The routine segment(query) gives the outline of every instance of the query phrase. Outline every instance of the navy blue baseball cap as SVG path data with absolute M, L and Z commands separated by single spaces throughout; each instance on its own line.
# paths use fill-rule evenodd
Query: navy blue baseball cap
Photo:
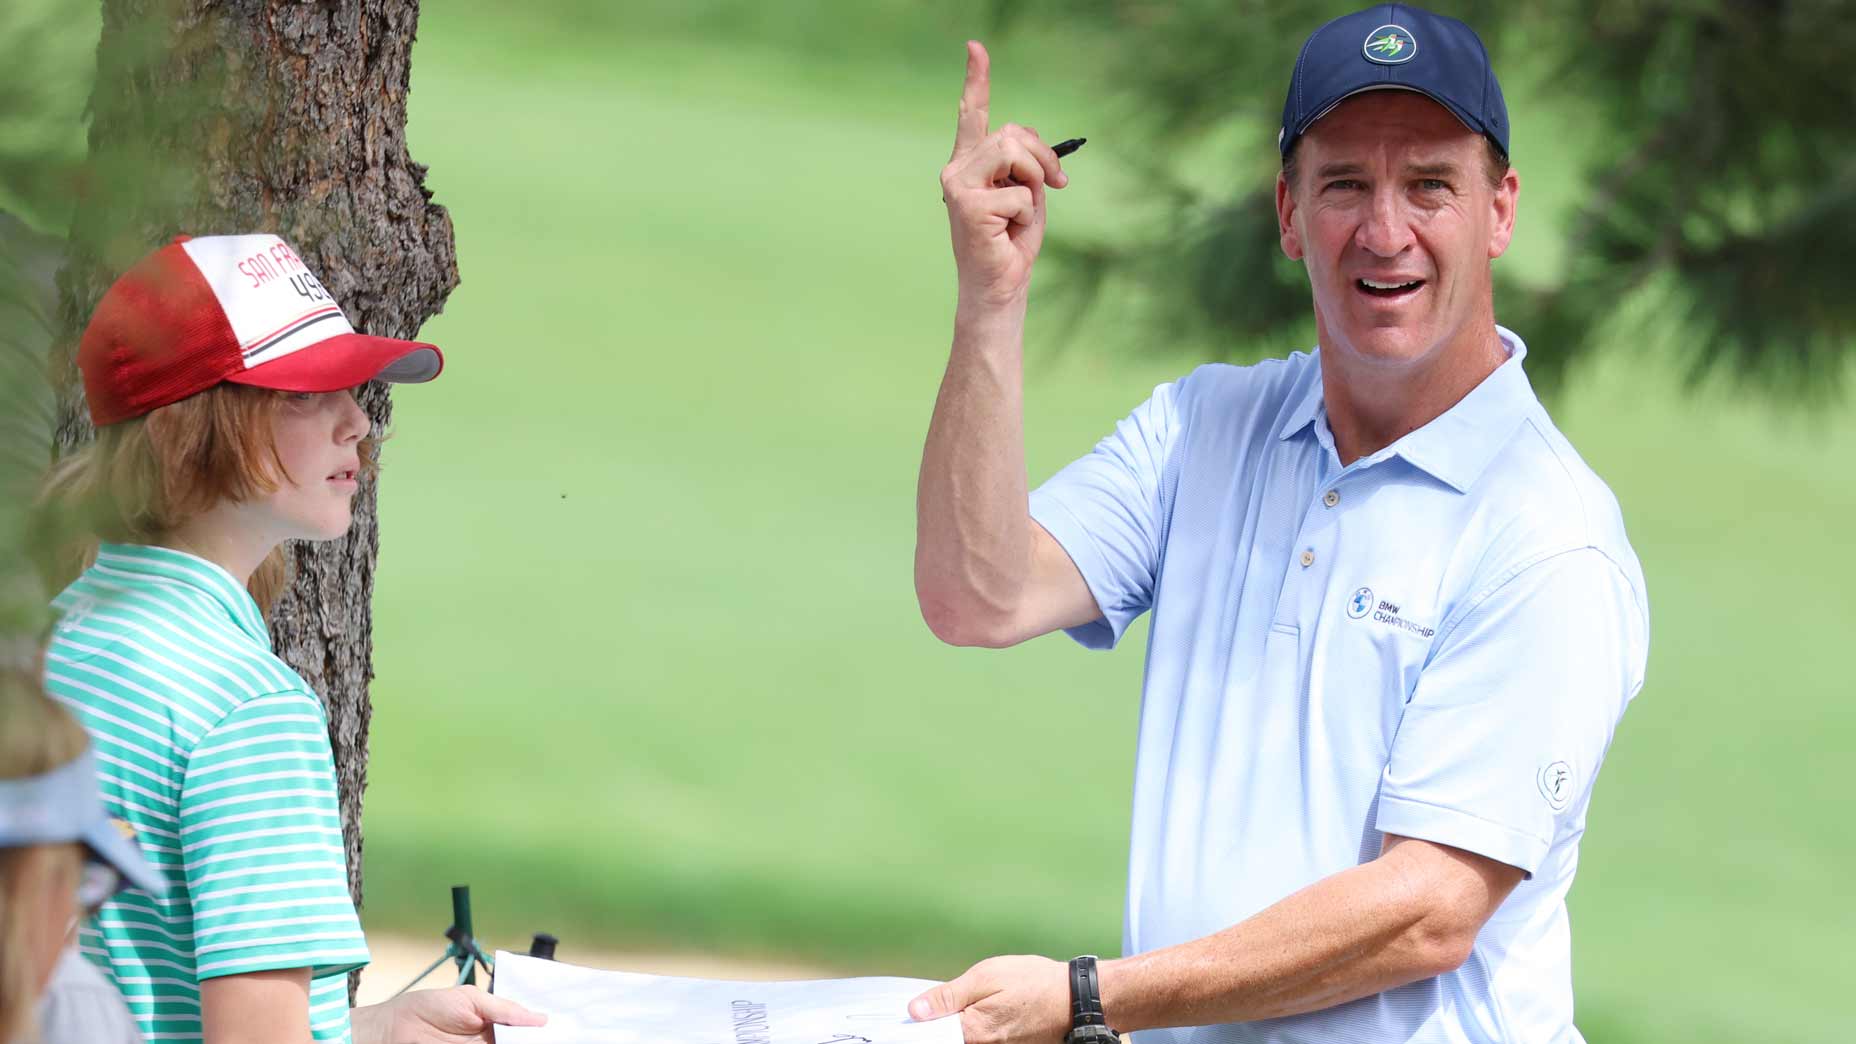
M 1308 37 L 1297 60 L 1284 107 L 1279 146 L 1284 157 L 1311 125 L 1347 98 L 1369 90 L 1401 89 L 1419 92 L 1449 109 L 1461 122 L 1495 142 L 1505 156 L 1509 151 L 1509 125 L 1504 99 L 1480 37 L 1463 22 L 1406 4 L 1380 4 L 1327 22 Z

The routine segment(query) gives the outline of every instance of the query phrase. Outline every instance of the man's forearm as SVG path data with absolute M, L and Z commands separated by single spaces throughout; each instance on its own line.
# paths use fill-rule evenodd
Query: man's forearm
M 1447 883 L 1440 891 L 1436 845 L 1404 850 L 1389 848 L 1381 858 L 1318 881 L 1230 928 L 1191 942 L 1101 964 L 1104 1005 L 1111 1026 L 1123 1031 L 1173 1026 L 1211 1025 L 1293 1015 L 1322 1009 L 1452 970 L 1462 963 L 1481 924 L 1506 895 L 1520 873 L 1503 868 L 1484 870 L 1467 864 L 1444 870 Z
M 1024 587 L 1029 569 L 1028 495 L 1024 457 L 1022 347 L 1025 310 L 1019 308 L 961 308 L 956 318 L 954 341 L 925 444 L 918 484 L 918 535 L 915 564 L 916 587 L 927 622 L 946 639 L 961 620 L 1008 611 Z

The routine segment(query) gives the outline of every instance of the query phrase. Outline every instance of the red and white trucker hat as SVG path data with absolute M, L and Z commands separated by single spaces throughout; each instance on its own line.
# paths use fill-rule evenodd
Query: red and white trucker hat
M 444 361 L 436 346 L 356 333 L 329 293 L 281 238 L 268 234 L 197 237 L 180 236 L 132 266 L 105 292 L 79 342 L 78 359 L 93 424 L 101 426 L 136 417 L 224 382 L 295 392 L 326 392 L 350 388 L 374 379 L 400 383 L 425 382 L 439 375 Z

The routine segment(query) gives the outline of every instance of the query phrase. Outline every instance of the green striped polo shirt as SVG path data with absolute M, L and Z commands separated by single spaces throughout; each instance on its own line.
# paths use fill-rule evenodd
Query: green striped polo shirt
M 332 755 L 324 709 L 307 684 L 274 654 L 264 620 L 251 596 L 227 571 L 204 559 L 166 548 L 104 544 L 94 565 L 53 601 L 60 615 L 47 655 L 46 688 L 79 716 L 93 737 L 106 808 L 133 826 L 146 856 L 171 882 L 167 895 L 123 891 L 81 930 L 83 953 L 111 975 L 149 1041 L 200 1041 L 199 981 L 219 976 L 298 967 L 312 968 L 309 1017 L 314 1041 L 350 1041 L 345 974 L 370 960 L 349 893 Z

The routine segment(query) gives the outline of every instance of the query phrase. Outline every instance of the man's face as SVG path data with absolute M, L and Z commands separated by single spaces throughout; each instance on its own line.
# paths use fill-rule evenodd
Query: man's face
M 1296 185 L 1278 181 L 1279 230 L 1284 253 L 1307 264 L 1322 347 L 1369 365 L 1400 369 L 1432 360 L 1484 315 L 1492 318 L 1490 260 L 1503 254 L 1512 234 L 1519 178 L 1511 171 L 1493 188 L 1486 175 L 1484 140 L 1439 104 L 1410 91 L 1384 90 L 1352 97 L 1315 123 L 1298 145 Z

